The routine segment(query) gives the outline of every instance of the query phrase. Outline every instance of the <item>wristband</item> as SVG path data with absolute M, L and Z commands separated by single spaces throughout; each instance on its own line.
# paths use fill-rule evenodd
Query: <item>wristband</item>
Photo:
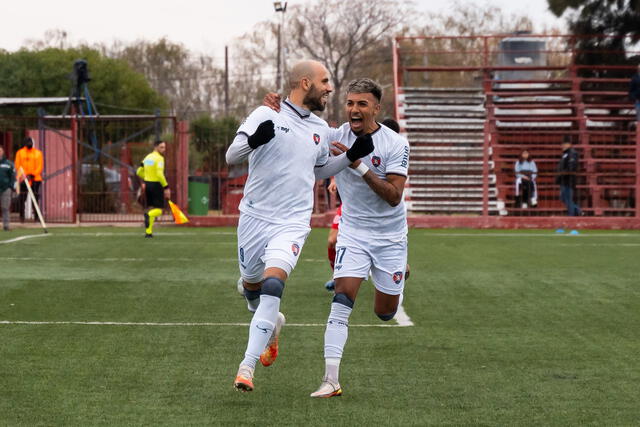
M 369 170 L 369 168 L 361 161 L 359 165 L 355 168 L 355 170 L 360 176 L 364 176 Z

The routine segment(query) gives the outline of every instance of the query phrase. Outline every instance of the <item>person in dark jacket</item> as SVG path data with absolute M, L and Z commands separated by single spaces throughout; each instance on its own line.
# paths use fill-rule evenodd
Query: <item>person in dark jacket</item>
M 0 206 L 2 213 L 3 231 L 9 231 L 9 220 L 10 212 L 11 194 L 15 189 L 16 178 L 15 169 L 13 163 L 4 156 L 4 147 L 0 144 Z
M 566 207 L 568 216 L 577 216 L 582 215 L 582 212 L 574 200 L 576 185 L 576 174 L 578 169 L 579 157 L 577 152 L 572 147 L 571 139 L 567 137 L 563 140 L 562 145 L 563 152 L 558 164 L 557 169 L 556 183 L 560 185 L 560 199 Z
M 633 76 L 630 81 L 629 90 L 629 95 L 630 99 L 634 102 L 635 106 L 636 114 L 636 121 L 640 121 L 640 64 L 638 64 L 637 72 Z

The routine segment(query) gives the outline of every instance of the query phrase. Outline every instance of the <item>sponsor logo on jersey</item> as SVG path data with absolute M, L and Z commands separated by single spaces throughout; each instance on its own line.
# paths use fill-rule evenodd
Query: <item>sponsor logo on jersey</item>
M 298 256 L 299 252 L 300 252 L 300 248 L 298 244 L 294 243 L 293 243 L 291 247 L 292 253 L 295 255 L 293 256 Z
M 290 129 L 282 126 L 278 126 L 277 128 L 285 133 L 287 133 L 291 130 Z
M 313 140 L 316 145 L 318 145 L 320 142 L 320 135 L 314 133 L 313 136 Z
M 403 272 L 399 271 L 394 273 L 393 272 L 392 280 L 395 282 L 393 283 L 399 284 L 402 280 L 403 276 Z
M 381 162 L 381 158 L 377 156 L 373 156 L 371 159 L 372 165 L 377 168 L 378 167 L 380 166 Z

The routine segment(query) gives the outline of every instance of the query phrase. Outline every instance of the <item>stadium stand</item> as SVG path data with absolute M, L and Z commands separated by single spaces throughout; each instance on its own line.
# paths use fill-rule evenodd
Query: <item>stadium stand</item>
M 629 77 L 636 67 L 632 65 L 606 65 L 588 66 L 575 64 L 580 52 L 566 39 L 525 35 L 467 38 L 397 38 L 394 45 L 396 115 L 412 147 L 411 186 L 408 194 L 410 212 L 422 214 L 459 214 L 482 213 L 486 215 L 564 215 L 565 209 L 559 199 L 555 175 L 563 140 L 569 137 L 581 156 L 576 197 L 585 214 L 591 216 L 632 216 L 636 214 L 637 171 L 636 160 L 638 139 L 633 105 L 627 95 Z M 538 165 L 538 207 L 515 208 L 515 182 L 514 165 L 521 151 L 526 148 Z M 470 58 L 461 61 L 461 53 Z

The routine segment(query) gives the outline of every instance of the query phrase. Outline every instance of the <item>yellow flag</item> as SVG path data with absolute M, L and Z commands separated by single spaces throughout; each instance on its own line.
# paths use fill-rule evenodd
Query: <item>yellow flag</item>
M 176 224 L 183 224 L 189 222 L 188 218 L 186 216 L 180 209 L 176 204 L 171 201 L 168 201 L 169 205 Z

